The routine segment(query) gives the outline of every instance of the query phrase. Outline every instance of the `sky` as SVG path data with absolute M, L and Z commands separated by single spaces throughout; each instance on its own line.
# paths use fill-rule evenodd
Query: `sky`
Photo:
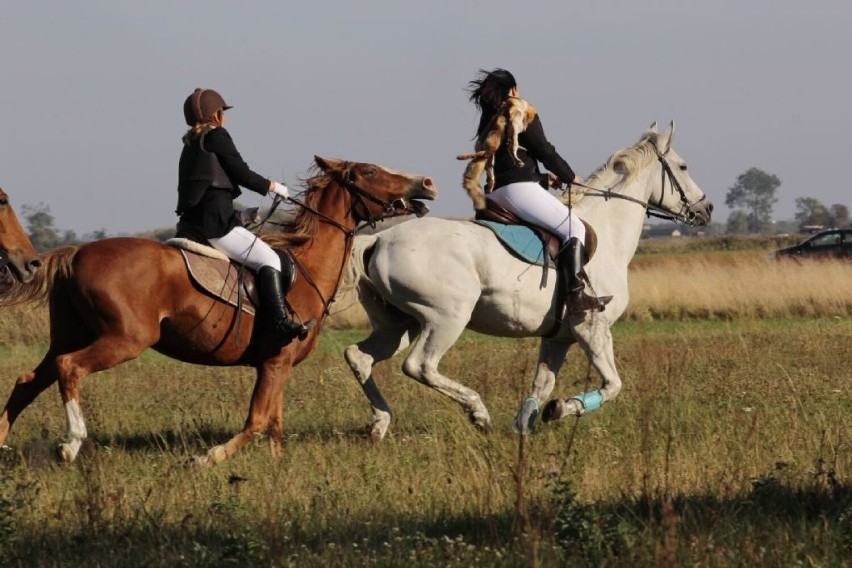
M 730 212 L 724 203 L 727 191 L 748 168 L 757 167 L 780 178 L 774 219 L 793 219 L 797 197 L 813 197 L 826 204 L 852 205 L 846 183 L 852 100 L 852 3 L 847 0 L 693 0 L 466 1 L 462 0 L 325 2 L 125 1 L 2 1 L 0 10 L 0 182 L 21 214 L 21 205 L 48 205 L 58 229 L 85 233 L 105 228 L 108 234 L 132 233 L 174 225 L 183 100 L 196 87 L 215 88 L 230 105 L 227 127 L 246 161 L 258 173 L 293 185 L 306 174 L 314 155 L 377 163 L 433 177 L 440 193 L 431 210 L 438 216 L 467 217 L 473 210 L 460 182 L 465 164 L 454 156 L 470 150 L 478 116 L 464 90 L 479 68 L 504 67 L 514 73 L 523 97 L 536 105 L 549 140 L 583 178 L 619 149 L 634 144 L 650 124 L 676 121 L 675 150 L 688 161 L 691 175 L 716 206 L 714 221 L 725 222 Z M 249 206 L 267 206 L 268 199 L 246 191 L 240 201 Z

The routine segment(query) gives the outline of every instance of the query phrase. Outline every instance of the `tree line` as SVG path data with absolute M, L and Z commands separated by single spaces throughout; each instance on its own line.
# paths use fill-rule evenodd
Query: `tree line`
M 727 226 L 727 233 L 761 233 L 772 232 L 773 224 L 772 214 L 773 206 L 777 201 L 776 192 L 781 183 L 777 176 L 752 167 L 738 177 L 735 184 L 728 190 L 725 203 L 733 209 L 728 219 Z M 837 203 L 826 206 L 814 197 L 800 197 L 795 200 L 796 209 L 795 220 L 800 231 L 805 232 L 821 228 L 845 228 L 850 226 L 849 211 L 846 205 Z
M 725 202 L 732 210 L 724 230 L 718 231 L 736 234 L 755 234 L 776 232 L 777 227 L 772 220 L 773 205 L 778 201 L 776 194 L 781 182 L 777 176 L 752 167 L 738 177 L 735 183 L 727 192 Z M 97 230 L 80 238 L 71 230 L 62 231 L 56 228 L 54 218 L 47 205 L 40 203 L 35 206 L 26 205 L 22 206 L 22 217 L 30 239 L 37 250 L 44 251 L 61 246 L 102 239 L 108 237 L 104 229 Z M 796 210 L 794 231 L 807 232 L 821 228 L 846 228 L 851 226 L 848 206 L 837 203 L 826 206 L 814 197 L 800 197 L 795 200 Z M 174 228 L 159 228 L 135 236 L 163 241 L 174 236 Z M 781 226 L 786 229 L 791 223 L 785 223 Z

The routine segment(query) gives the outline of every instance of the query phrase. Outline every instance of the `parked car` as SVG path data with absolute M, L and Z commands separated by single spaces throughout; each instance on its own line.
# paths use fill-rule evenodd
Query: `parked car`
M 852 229 L 830 229 L 818 233 L 810 237 L 801 243 L 791 247 L 781 249 L 775 252 L 776 258 L 852 258 Z

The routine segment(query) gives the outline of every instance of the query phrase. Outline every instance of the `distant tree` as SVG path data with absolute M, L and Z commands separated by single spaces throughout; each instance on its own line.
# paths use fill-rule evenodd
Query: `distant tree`
M 755 233 L 761 232 L 771 224 L 772 205 L 778 200 L 775 196 L 776 191 L 781 182 L 777 176 L 765 172 L 757 168 L 751 168 L 738 177 L 736 182 L 728 191 L 726 198 L 726 204 L 730 207 L 743 207 L 748 213 L 748 232 Z
M 107 238 L 107 234 L 106 229 L 102 228 L 92 232 L 91 235 L 92 240 L 99 240 Z
M 840 228 L 845 228 L 850 226 L 849 210 L 847 206 L 840 204 L 833 204 L 829 209 L 829 214 L 832 226 Z
M 727 232 L 734 234 L 744 234 L 749 232 L 749 216 L 745 211 L 739 210 L 735 210 L 730 215 L 727 222 Z
M 77 236 L 75 231 L 71 230 L 67 230 L 63 232 L 62 241 L 62 245 L 74 245 L 79 243 L 79 240 Z
M 25 205 L 22 208 L 22 212 L 27 228 L 29 237 L 35 248 L 40 251 L 45 251 L 56 247 L 62 244 L 62 239 L 54 226 L 54 218 L 50 211 L 49 207 L 42 202 L 35 206 Z
M 827 226 L 831 224 L 829 210 L 817 199 L 810 197 L 800 197 L 795 200 L 796 211 L 795 218 L 800 226 L 811 225 L 816 225 Z

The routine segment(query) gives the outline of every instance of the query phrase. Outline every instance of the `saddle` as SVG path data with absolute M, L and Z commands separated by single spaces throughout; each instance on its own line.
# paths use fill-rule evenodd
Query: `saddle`
M 184 259 L 191 281 L 208 294 L 253 316 L 259 304 L 255 282 L 255 273 L 244 266 L 231 260 L 223 253 L 214 248 L 186 238 L 172 238 L 163 243 L 179 249 Z M 289 253 L 276 251 L 281 259 L 283 283 L 286 289 L 291 288 L 295 280 L 295 272 L 292 259 Z
M 545 229 L 522 220 L 513 213 L 491 200 L 486 200 L 486 207 L 476 211 L 475 221 L 483 223 L 497 223 L 503 225 L 520 225 L 528 228 L 538 237 L 542 248 L 540 257 L 544 272 L 542 278 L 542 286 L 546 285 L 548 267 L 555 266 L 560 248 L 559 238 Z M 588 260 L 592 259 L 597 246 L 597 237 L 592 227 L 585 221 L 581 219 L 586 230 L 585 245 Z M 501 238 L 501 242 L 511 251 L 519 254 L 522 259 L 534 264 L 540 264 L 533 259 L 523 253 Z

